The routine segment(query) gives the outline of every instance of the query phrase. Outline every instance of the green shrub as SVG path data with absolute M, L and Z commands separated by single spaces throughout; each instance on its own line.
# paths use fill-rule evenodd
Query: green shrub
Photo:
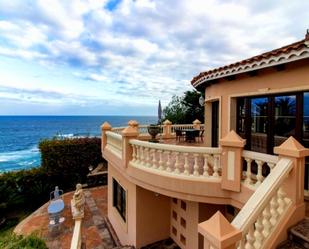
M 73 183 L 84 182 L 89 171 L 88 167 L 91 165 L 95 167 L 104 160 L 101 155 L 101 138 L 78 138 L 76 139 L 62 139 L 44 140 L 40 142 L 39 146 L 41 153 L 41 163 L 42 167 L 48 174 L 53 175 L 61 175 L 66 179 Z
M 89 172 L 88 166 L 96 166 L 103 161 L 101 154 L 101 140 L 98 138 L 77 138 L 79 139 L 48 140 L 44 140 L 38 145 L 41 151 L 42 161 L 42 167 L 5 173 L 0 176 L 0 220 L 11 211 L 26 208 L 33 210 L 37 208 L 49 200 L 49 195 L 56 185 L 65 191 L 73 190 L 78 182 L 84 183 Z
M 32 234 L 28 236 L 19 236 L 12 233 L 0 238 L 0 248 L 3 249 L 47 249 L 47 247 L 44 241 L 36 235 Z

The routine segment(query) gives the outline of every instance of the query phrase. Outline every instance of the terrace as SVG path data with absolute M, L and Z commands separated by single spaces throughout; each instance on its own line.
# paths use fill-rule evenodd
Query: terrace
M 304 158 L 309 152 L 292 137 L 273 150 L 278 156 L 244 150 L 245 140 L 241 138 L 233 131 L 229 132 L 220 142 L 220 147 L 206 147 L 202 140 L 191 143 L 176 140 L 175 130 L 188 128 L 201 129 L 202 125 L 197 120 L 194 124 L 180 125 L 173 125 L 168 121 L 164 122 L 159 144 L 146 141 L 151 137 L 146 132 L 147 126 L 140 125 L 135 121 L 130 121 L 127 127 L 113 128 L 107 123 L 102 124 L 102 154 L 107 161 L 131 182 L 143 188 L 165 196 L 191 201 L 218 204 L 233 205 L 241 210 L 232 223 L 222 224 L 231 227 L 227 230 L 234 232 L 223 235 L 230 243 L 238 244 L 239 248 L 270 248 L 283 239 L 281 231 L 289 225 L 291 221 L 304 213 L 304 194 L 303 183 L 304 175 L 303 168 L 299 166 L 304 163 Z M 204 248 L 207 248 L 207 243 L 214 248 L 228 248 L 220 247 L 221 235 L 212 235 L 210 221 L 199 224 L 199 233 L 204 236 Z M 220 215 L 213 220 L 222 220 Z

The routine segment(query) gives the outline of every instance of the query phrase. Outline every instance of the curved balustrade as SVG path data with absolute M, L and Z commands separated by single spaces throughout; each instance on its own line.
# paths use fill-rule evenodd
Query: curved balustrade
M 119 134 L 109 131 L 107 133 L 106 131 L 107 139 L 107 143 L 106 148 L 113 152 L 115 154 L 120 158 L 122 158 L 122 136 Z
M 221 178 L 221 169 L 220 160 L 221 148 L 200 147 L 180 146 L 152 143 L 136 140 L 131 140 L 132 150 L 133 151 L 131 163 L 137 167 L 146 167 L 156 169 L 159 171 L 164 171 L 173 174 L 179 174 L 198 177 L 204 177 Z
M 238 247 L 239 249 L 250 248 L 264 248 L 266 242 L 269 237 L 289 208 L 293 202 L 288 198 L 282 187 L 283 182 L 289 174 L 293 167 L 292 160 L 283 157 L 277 164 L 265 180 L 253 194 L 232 222 L 232 225 L 242 231 L 242 238 Z
M 114 129 L 113 127 L 111 131 L 118 134 L 121 134 L 122 130 L 123 130 L 127 127 L 115 127 Z
M 243 173 L 243 183 L 248 186 L 256 188 L 258 186 L 263 182 L 267 174 L 273 170 L 275 166 L 278 161 L 278 156 L 270 155 L 256 152 L 248 151 L 243 151 L 243 152 L 242 156 L 244 160 L 244 164 L 246 165 L 246 169 Z

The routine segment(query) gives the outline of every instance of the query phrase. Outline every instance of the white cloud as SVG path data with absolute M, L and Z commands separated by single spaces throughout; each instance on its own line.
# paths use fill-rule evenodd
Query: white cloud
M 266 0 L 256 1 L 244 0 L 234 1 L 211 0 L 207 1 L 193 0 L 164 1 L 160 0 L 121 0 L 113 10 L 106 9 L 107 0 L 76 0 L 72 1 L 50 0 L 23 1 L 0 1 L 0 55 L 36 61 L 44 65 L 53 65 L 54 69 L 65 67 L 71 68 L 73 77 L 83 79 L 86 90 L 98 99 L 110 98 L 115 102 L 120 99 L 127 103 L 148 103 L 155 104 L 160 97 L 166 104 L 173 94 L 180 94 L 184 91 L 190 89 L 190 80 L 201 71 L 234 62 L 303 38 L 307 22 L 307 11 L 309 3 L 299 0 L 292 1 L 284 0 L 280 2 Z

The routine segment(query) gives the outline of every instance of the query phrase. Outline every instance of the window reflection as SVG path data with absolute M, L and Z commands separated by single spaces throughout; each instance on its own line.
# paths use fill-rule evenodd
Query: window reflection
M 289 136 L 295 136 L 296 120 L 296 98 L 295 94 L 290 96 L 281 96 L 275 97 L 274 106 L 275 104 L 275 125 L 274 123 L 275 146 L 282 144 Z
M 266 98 L 255 98 L 251 99 L 251 118 L 252 122 L 251 127 L 251 150 L 264 153 L 267 153 L 267 134 L 268 110 L 268 98 L 264 97 Z

